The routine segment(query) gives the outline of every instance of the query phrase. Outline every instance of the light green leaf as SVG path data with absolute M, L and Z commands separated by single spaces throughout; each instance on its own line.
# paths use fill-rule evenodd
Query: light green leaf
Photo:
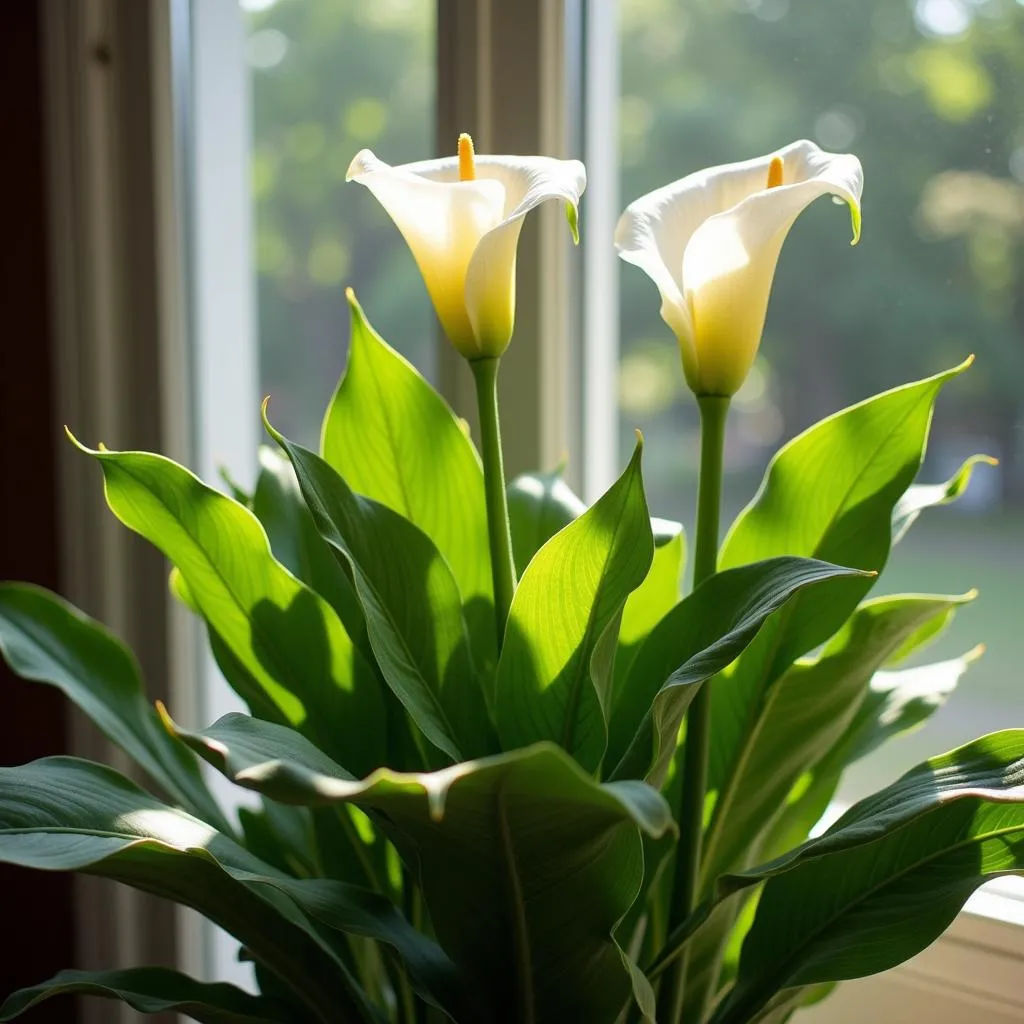
M 141 1013 L 150 1014 L 169 1012 L 181 1013 L 203 1024 L 287 1024 L 295 1019 L 287 1008 L 266 997 L 253 995 L 226 983 L 203 983 L 172 969 L 161 967 L 143 967 L 114 971 L 63 970 L 45 983 L 21 990 L 8 997 L 0 1008 L 0 1021 L 11 1020 L 49 998 L 60 995 L 79 994 L 119 1000 Z
M 432 541 L 450 567 L 463 600 L 474 643 L 474 651 L 483 668 L 495 663 L 493 600 L 482 467 L 473 443 L 448 405 L 414 367 L 378 336 L 350 290 L 351 334 L 347 367 L 330 404 L 323 424 L 321 449 L 323 458 L 355 492 L 383 504 L 419 527 Z
M 496 747 L 482 688 L 471 658 L 459 590 L 448 566 L 432 542 L 419 528 L 382 504 L 356 495 L 324 460 L 276 432 L 265 418 L 267 429 L 289 457 L 307 505 L 322 536 L 348 562 L 366 618 L 369 639 L 384 678 L 425 737 L 454 761 L 495 751 Z
M 517 574 L 521 577 L 532 558 L 548 540 L 587 510 L 587 505 L 572 490 L 564 480 L 564 467 L 549 473 L 526 473 L 515 478 L 508 486 L 507 495 L 513 551 Z M 682 524 L 652 516 L 651 525 L 656 550 L 671 543 L 682 533 Z
M 183 745 L 164 731 L 155 711 L 145 697 L 138 664 L 128 650 L 102 626 L 49 591 L 28 584 L 0 583 L 0 652 L 13 671 L 24 678 L 58 687 L 113 742 L 128 754 L 172 799 L 228 834 L 232 831 L 201 777 L 194 759 Z
M 770 464 L 758 495 L 734 523 L 722 547 L 720 566 L 726 568 L 782 554 L 812 557 L 867 570 L 882 571 L 890 550 L 893 509 L 916 476 L 923 457 L 934 403 L 943 385 L 967 367 L 970 361 L 952 370 L 878 395 L 823 420 L 783 447 Z M 728 680 L 711 684 L 713 749 L 709 765 L 709 787 L 716 791 L 726 784 L 748 744 L 750 723 L 747 709 L 758 706 L 769 686 L 798 658 L 829 638 L 845 621 L 870 588 L 870 578 L 852 578 L 832 588 L 829 601 L 815 600 L 813 595 L 796 599 L 767 625 L 730 671 Z
M 1024 872 L 1024 730 L 1010 730 L 984 738 L 922 764 L 885 789 L 854 806 L 824 835 L 758 873 L 767 879 L 752 928 L 743 947 L 736 984 L 712 1018 L 715 1024 L 743 1024 L 785 988 L 859 977 L 890 969 L 924 949 L 948 927 L 972 891 L 991 877 Z
M 676 535 L 660 547 L 656 546 L 651 567 L 643 583 L 628 597 L 622 614 L 615 660 L 612 706 L 616 703 L 627 678 L 634 659 L 642 644 L 662 619 L 679 603 L 681 596 L 681 583 L 685 558 L 685 539 L 681 529 Z
M 79 871 L 110 878 L 194 908 L 237 938 L 296 995 L 317 1020 L 332 1024 L 344 1012 L 356 1021 L 374 1018 L 343 964 L 294 903 L 279 894 L 272 899 L 244 881 L 250 878 L 268 882 L 276 878 L 275 870 L 194 817 L 164 805 L 109 768 L 71 758 L 56 757 L 13 768 L 0 768 L 0 861 L 43 870 Z
M 973 598 L 971 594 L 960 597 L 903 595 L 881 598 L 864 603 L 818 657 L 798 661 L 764 691 L 758 703 L 746 709 L 748 723 L 742 745 L 732 771 L 719 790 L 704 842 L 702 871 L 705 886 L 720 874 L 743 869 L 761 857 L 763 837 L 784 806 L 787 795 L 800 777 L 833 751 L 863 704 L 873 675 L 912 636 L 932 621 L 946 622 L 952 610 Z M 727 700 L 733 695 L 725 691 L 715 699 Z M 724 678 L 721 685 L 727 691 L 730 681 Z
M 276 712 L 356 772 L 365 773 L 383 762 L 385 738 L 383 697 L 376 674 L 354 646 L 332 607 L 273 559 L 264 530 L 250 510 L 208 486 L 184 468 L 161 456 L 140 452 L 87 451 L 102 465 L 108 504 L 123 523 L 158 547 L 177 567 L 196 606 L 243 674 L 238 674 L 250 688 L 262 691 Z
M 998 465 L 998 460 L 986 455 L 975 455 L 966 460 L 954 476 L 944 483 L 933 485 L 913 485 L 904 494 L 893 509 L 892 520 L 892 543 L 896 544 L 900 541 L 922 512 L 928 508 L 950 504 L 959 498 L 966 490 L 972 477 L 974 467 L 979 464 L 994 466 Z
M 521 577 L 534 556 L 548 540 L 586 511 L 587 506 L 571 489 L 565 481 L 562 468 L 549 473 L 529 473 L 518 476 L 508 485 L 507 496 L 513 552 L 517 575 Z
M 606 718 L 612 681 L 612 659 L 622 609 L 629 594 L 644 581 L 653 558 L 653 541 L 640 470 L 642 444 L 638 442 L 634 455 L 622 476 L 593 507 L 553 537 L 533 558 L 518 585 L 511 608 L 496 677 L 496 710 L 498 731 L 505 750 L 546 739 L 562 745 L 588 772 L 598 768 L 607 742 Z
M 616 764 L 612 778 L 646 777 L 660 787 L 676 748 L 676 739 L 687 707 L 701 684 L 733 661 L 758 633 L 768 617 L 806 588 L 823 586 L 818 599 L 827 600 L 834 587 L 859 571 L 811 559 L 781 557 L 716 574 L 674 608 L 648 636 L 635 658 L 621 696 L 612 713 L 608 764 Z
M 772 825 L 761 854 L 767 857 L 776 857 L 804 841 L 825 813 L 838 788 L 845 769 L 890 739 L 914 730 L 947 701 L 962 676 L 982 652 L 977 648 L 958 658 L 899 671 L 876 672 L 863 701 L 841 737 L 807 775 L 798 781 L 791 792 L 784 807 Z
M 307 803 L 350 802 L 375 815 L 407 859 L 418 865 L 420 880 L 439 943 L 477 988 L 488 1022 L 613 1022 L 633 989 L 611 932 L 638 892 L 643 870 L 640 831 L 656 837 L 672 827 L 668 806 L 657 792 L 639 781 L 597 785 L 562 749 L 547 743 L 427 774 L 403 774 L 381 770 L 360 783 L 340 778 L 337 770 L 321 772 L 316 762 L 285 762 L 275 744 L 267 744 L 261 763 L 253 736 L 236 758 L 231 749 L 241 722 L 232 720 L 199 733 L 181 733 L 188 743 L 242 786 L 298 799 L 303 786 Z

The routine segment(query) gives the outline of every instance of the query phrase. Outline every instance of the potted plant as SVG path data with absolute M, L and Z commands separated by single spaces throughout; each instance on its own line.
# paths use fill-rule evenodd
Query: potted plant
M 812 836 L 848 764 L 925 719 L 948 695 L 975 653 L 911 673 L 898 666 L 941 632 L 970 594 L 868 597 L 892 547 L 926 508 L 953 500 L 967 485 L 976 458 L 943 485 L 916 484 L 937 394 L 969 364 L 881 394 L 823 420 L 778 451 L 757 494 L 718 544 L 726 413 L 758 349 L 775 263 L 790 225 L 812 199 L 829 193 L 848 203 L 859 235 L 861 164 L 803 141 L 756 160 L 700 172 L 632 203 L 616 231 L 619 253 L 653 278 L 701 411 L 702 441 L 692 588 L 679 592 L 686 546 L 679 525 L 650 519 L 641 475 L 642 440 L 616 483 L 589 509 L 553 473 L 504 482 L 495 378 L 513 329 L 516 240 L 525 214 L 548 198 L 564 203 L 573 235 L 586 175 L 578 161 L 477 156 L 463 136 L 457 158 L 392 168 L 364 151 L 349 172 L 378 197 L 410 244 L 448 338 L 472 366 L 479 399 L 479 446 L 433 388 L 373 330 L 352 293 L 349 363 L 326 412 L 319 453 L 287 440 L 263 413 L 270 439 L 253 492 L 225 496 L 160 454 L 81 449 L 99 464 L 113 514 L 167 555 L 173 592 L 202 619 L 221 672 L 250 710 L 192 731 L 146 700 L 136 661 L 108 631 L 51 593 L 19 583 L 0 586 L 0 651 L 19 675 L 61 688 L 147 775 L 145 789 L 109 767 L 63 756 L 0 770 L 0 859 L 45 870 L 82 870 L 191 906 L 236 937 L 255 972 L 258 994 L 159 968 L 69 972 L 6 997 L 0 1018 L 8 1021 L 52 994 L 76 991 L 117 998 L 146 1013 L 173 1010 L 209 1022 L 681 1022 L 781 1022 L 843 980 L 893 968 L 935 939 L 984 880 L 1024 869 L 1024 730 L 1006 730 L 925 762 Z M 205 786 L 199 759 L 262 800 L 230 819 Z

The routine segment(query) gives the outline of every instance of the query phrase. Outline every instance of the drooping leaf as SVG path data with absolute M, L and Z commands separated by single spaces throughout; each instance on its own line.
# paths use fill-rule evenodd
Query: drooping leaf
M 595 771 L 604 753 L 607 737 L 607 713 L 612 682 L 612 660 L 622 609 L 630 593 L 643 582 L 653 558 L 653 541 L 640 470 L 642 444 L 638 442 L 634 455 L 622 476 L 593 507 L 553 537 L 533 558 L 518 585 L 511 607 L 496 678 L 496 717 L 502 744 L 506 750 L 549 739 L 569 751 L 586 770 Z
M 944 483 L 929 485 L 915 484 L 908 489 L 894 507 L 892 517 L 892 544 L 898 543 L 917 519 L 921 512 L 931 507 L 946 505 L 958 499 L 966 490 L 970 482 L 975 466 L 982 464 L 992 466 L 998 465 L 998 460 L 986 455 L 975 455 L 966 460 L 954 476 Z
M 969 361 L 953 370 L 880 394 L 821 421 L 783 447 L 772 460 L 758 494 L 738 518 L 723 543 L 720 566 L 726 568 L 782 554 L 803 555 L 880 573 L 890 551 L 893 510 L 916 476 L 923 457 L 934 403 L 943 385 L 969 365 Z M 715 737 L 709 767 L 709 788 L 719 790 L 731 775 L 748 744 L 751 720 L 747 709 L 758 706 L 769 686 L 798 658 L 826 640 L 838 630 L 870 588 L 872 581 L 862 576 L 836 585 L 825 602 L 810 596 L 798 598 L 769 623 L 733 667 L 726 682 L 712 684 L 712 733 Z
M 238 938 L 254 956 L 286 984 L 315 1018 L 328 1024 L 345 1012 L 354 1020 L 372 1020 L 374 1016 L 342 963 L 311 926 L 294 902 L 279 895 L 272 900 L 242 879 L 275 880 L 275 870 L 191 815 L 164 805 L 109 768 L 72 758 L 54 757 L 16 768 L 0 768 L 0 861 L 43 870 L 79 871 L 110 878 L 193 908 Z
M 201 777 L 193 756 L 181 743 L 166 733 L 150 703 L 146 700 L 137 662 L 127 649 L 101 625 L 50 592 L 28 584 L 0 583 L 0 653 L 18 676 L 58 687 L 108 738 L 128 754 L 176 802 L 228 834 L 231 829 Z
M 810 559 L 781 557 L 716 574 L 674 608 L 650 634 L 635 657 L 620 698 L 613 711 L 608 763 L 615 766 L 612 778 L 647 777 L 654 785 L 661 785 L 676 748 L 676 739 L 683 716 L 698 686 L 731 663 L 751 641 L 770 615 L 807 587 L 821 587 L 821 600 L 827 600 L 836 584 L 846 584 L 850 575 L 860 575 L 858 571 Z
M 473 443 L 448 405 L 414 367 L 379 337 L 350 290 L 351 334 L 347 367 L 329 406 L 323 424 L 321 450 L 324 460 L 343 478 L 352 491 L 381 503 L 417 525 L 431 540 L 450 567 L 463 601 L 474 641 L 474 651 L 483 668 L 495 662 L 492 588 L 482 467 Z
M 1012 730 L 990 735 L 918 766 L 892 785 L 855 805 L 823 836 L 759 873 L 767 878 L 754 921 L 743 947 L 735 986 L 713 1017 L 714 1024 L 742 1024 L 783 989 L 864 976 L 892 968 L 924 949 L 946 929 L 974 889 L 993 876 L 1024 873 L 1024 730 Z
M 176 1012 L 205 1024 L 301 1024 L 286 1007 L 264 996 L 253 995 L 226 983 L 204 983 L 174 970 L 162 967 L 141 967 L 123 970 L 101 971 L 64 970 L 42 984 L 19 990 L 8 997 L 0 1008 L 0 1021 L 11 1020 L 49 998 L 60 995 L 79 994 L 118 1000 L 145 1014 Z
M 181 733 L 187 742 L 242 786 L 310 803 L 349 802 L 379 816 L 405 857 L 414 859 L 439 943 L 477 987 L 488 1022 L 613 1021 L 631 994 L 631 980 L 610 933 L 635 897 L 643 873 L 640 830 L 656 837 L 672 827 L 668 807 L 656 791 L 637 781 L 598 785 L 562 749 L 547 743 L 427 774 L 407 775 L 382 770 L 360 783 L 322 772 L 312 762 L 286 761 L 275 744 L 267 744 L 261 763 L 255 737 L 249 737 L 241 754 L 232 754 L 233 737 L 245 724 L 232 718 L 199 733 Z
M 874 675 L 910 637 L 935 620 L 945 623 L 952 610 L 973 598 L 970 593 L 961 597 L 900 595 L 865 602 L 816 658 L 798 661 L 768 687 L 758 704 L 747 709 L 748 724 L 734 770 L 720 787 L 703 845 L 703 874 L 705 886 L 720 874 L 742 869 L 761 857 L 761 843 L 797 780 L 835 749 L 842 736 L 857 716 Z
M 369 639 L 382 674 L 421 732 L 434 746 L 454 760 L 488 753 L 497 749 L 481 683 L 473 663 L 457 584 L 446 562 L 426 534 L 386 506 L 354 494 L 347 484 L 322 458 L 281 436 L 263 417 L 268 430 L 290 459 L 307 505 L 322 536 L 348 562 L 366 618 Z
M 157 546 L 178 568 L 193 601 L 229 654 L 243 670 L 246 682 L 262 691 L 279 714 L 360 775 L 384 762 L 384 704 L 377 677 L 355 647 L 330 605 L 298 580 L 272 557 L 264 530 L 249 510 L 209 487 L 184 468 L 163 457 L 145 452 L 89 452 L 102 467 L 108 504 L 122 522 Z

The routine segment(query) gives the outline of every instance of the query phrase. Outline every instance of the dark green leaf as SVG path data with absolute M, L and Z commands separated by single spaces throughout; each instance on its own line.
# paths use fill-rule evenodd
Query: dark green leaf
M 365 613 L 369 638 L 384 678 L 426 739 L 454 760 L 483 754 L 497 749 L 482 689 L 471 658 L 459 591 L 450 569 L 430 539 L 412 523 L 382 504 L 356 495 L 324 459 L 278 434 L 265 419 L 266 427 L 291 460 L 306 502 L 323 537 L 347 560 Z
M 169 968 L 157 967 L 143 967 L 116 971 L 62 971 L 45 983 L 18 991 L 7 998 L 0 1009 L 0 1021 L 11 1020 L 48 998 L 66 994 L 81 994 L 119 1000 L 145 1015 L 176 1011 L 204 1024 L 296 1024 L 300 1021 L 285 1007 L 266 997 L 252 995 L 227 983 L 204 983 Z
M 474 638 L 474 650 L 483 667 L 495 662 L 492 588 L 482 468 L 475 449 L 462 423 L 420 373 L 376 333 L 350 290 L 351 336 L 347 367 L 326 414 L 322 434 L 322 456 L 354 492 L 379 502 L 413 523 L 429 537 L 451 569 L 467 611 Z
M 121 643 L 103 627 L 49 591 L 26 584 L 0 583 L 0 653 L 18 676 L 57 687 L 82 710 L 103 733 L 129 755 L 174 800 L 223 831 L 232 832 L 223 815 L 203 781 L 193 757 L 181 743 L 167 734 L 145 696 L 137 662 Z
M 193 908 L 235 936 L 295 993 L 316 1019 L 331 1024 L 338 1019 L 373 1020 L 374 1016 L 342 964 L 291 899 L 259 889 L 280 879 L 274 870 L 196 818 L 162 804 L 109 768 L 71 758 L 48 758 L 26 766 L 0 769 L 0 861 L 45 870 L 81 871 L 110 878 Z
M 496 677 L 496 708 L 498 731 L 505 750 L 548 739 L 568 750 L 585 769 L 593 772 L 601 761 L 607 741 L 607 715 L 612 679 L 612 659 L 622 610 L 628 595 L 644 581 L 652 561 L 653 541 L 640 470 L 641 443 L 623 475 L 594 506 L 553 537 L 533 558 L 518 585 L 512 604 Z
M 645 777 L 660 786 L 676 748 L 676 739 L 685 711 L 700 684 L 730 664 L 751 641 L 768 617 L 805 588 L 823 586 L 819 600 L 826 601 L 837 583 L 844 585 L 857 571 L 810 559 L 782 557 L 716 574 L 672 610 L 651 633 L 637 654 L 620 698 L 613 712 L 608 764 L 621 757 L 613 773 L 614 778 Z
M 713 1018 L 715 1024 L 742 1024 L 785 988 L 864 976 L 892 968 L 924 949 L 947 928 L 972 891 L 991 877 L 1024 871 L 1024 729 L 996 733 L 924 763 L 887 788 L 852 807 L 825 835 L 758 872 L 767 878 L 753 926 L 743 947 L 736 984 Z
M 276 743 L 266 743 L 265 761 L 259 764 L 255 737 L 247 739 L 244 756 L 234 757 L 231 748 L 241 723 L 233 719 L 197 734 L 182 733 L 186 741 L 242 786 L 299 799 L 304 787 L 306 803 L 350 802 L 378 816 L 406 858 L 416 864 L 437 937 L 453 960 L 477 986 L 489 1022 L 521 1022 L 530 1011 L 535 1022 L 613 1021 L 631 993 L 630 975 L 610 934 L 637 894 L 643 870 L 639 830 L 658 837 L 672 826 L 668 807 L 656 791 L 637 781 L 598 785 L 557 746 L 543 744 L 429 774 L 407 775 L 382 770 L 360 783 L 340 778 L 336 768 L 322 774 L 320 762 L 284 762 Z
M 277 451 L 262 445 L 259 451 L 260 471 L 252 500 L 252 510 L 266 530 L 274 557 L 298 578 L 325 599 L 336 611 L 349 636 L 367 660 L 373 661 L 366 633 L 365 619 L 352 583 L 329 546 L 320 535 L 309 511 L 305 506 L 291 463 Z
M 242 679 L 261 692 L 280 717 L 302 730 L 360 775 L 383 763 L 385 738 L 383 700 L 377 676 L 352 643 L 332 607 L 273 559 L 264 531 L 253 514 L 238 503 L 201 483 L 194 475 L 165 457 L 139 452 L 118 453 L 105 451 L 91 452 L 103 469 L 108 504 L 120 520 L 156 545 L 178 567 L 191 598 L 234 662 L 243 670 Z

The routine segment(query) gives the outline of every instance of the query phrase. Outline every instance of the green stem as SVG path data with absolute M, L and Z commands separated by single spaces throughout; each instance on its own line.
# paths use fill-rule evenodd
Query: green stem
M 483 464 L 490 553 L 492 570 L 498 650 L 500 652 L 507 620 L 516 584 L 505 483 L 498 411 L 497 377 L 500 360 L 496 357 L 470 361 L 476 386 L 481 435 L 481 451 Z
M 704 810 L 710 737 L 710 689 L 704 684 L 696 694 L 687 712 L 681 802 L 678 819 L 680 834 L 669 906 L 668 933 L 679 926 L 694 909 L 699 899 Z M 697 501 L 697 516 L 693 576 L 694 590 L 717 571 L 725 428 L 730 398 L 718 396 L 699 396 L 698 401 L 701 417 L 701 454 Z M 687 956 L 684 952 L 661 985 L 657 1019 L 664 1024 L 680 1021 L 686 984 Z

